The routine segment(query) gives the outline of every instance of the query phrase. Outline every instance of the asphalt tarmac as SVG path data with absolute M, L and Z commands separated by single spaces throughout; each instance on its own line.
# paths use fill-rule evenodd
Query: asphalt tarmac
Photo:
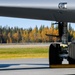
M 0 60 L 0 75 L 75 75 L 75 68 L 49 68 L 49 66 L 48 59 L 46 58 L 36 58 L 34 59 L 16 59 L 4 60 Z

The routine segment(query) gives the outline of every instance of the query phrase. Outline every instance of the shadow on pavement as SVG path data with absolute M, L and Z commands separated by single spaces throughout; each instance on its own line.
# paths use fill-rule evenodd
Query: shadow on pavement
M 22 64 L 0 64 L 0 71 L 8 71 L 8 70 L 33 70 L 33 69 L 49 69 L 48 64 L 31 64 L 30 62 L 29 64 L 26 64 L 25 63 L 24 64 L 22 63 Z M 28 67 L 25 67 L 26 66 L 18 67 L 18 66 L 20 66 L 20 65 L 27 65 Z M 14 67 L 11 67 L 11 66 L 14 66 Z M 36 65 L 36 66 L 35 66 Z M 17 66 L 17 67 L 16 67 Z M 10 67 L 10 68 L 9 67 Z M 18 68 L 17 67 L 18 67 Z
M 21 64 L 0 64 L 0 68 L 10 67 L 11 66 L 16 66 Z

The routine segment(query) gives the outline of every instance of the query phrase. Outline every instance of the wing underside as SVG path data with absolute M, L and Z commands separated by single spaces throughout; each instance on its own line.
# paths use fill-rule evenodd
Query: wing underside
M 75 11 L 73 10 L 72 12 L 69 8 L 67 9 L 60 9 L 59 10 L 58 5 L 60 1 L 61 0 L 56 1 L 58 2 L 53 2 L 56 0 L 51 1 L 53 0 L 37 0 L 39 1 L 33 0 L 18 0 L 20 1 L 16 0 L 6 0 L 8 1 L 4 0 L 1 0 L 0 3 L 0 16 L 12 17 L 25 18 L 33 19 L 48 20 L 57 21 L 61 22 L 59 21 L 64 22 L 75 22 Z M 52 4 L 53 3 L 55 4 Z
M 43 9 L 33 8 L 27 8 L 13 7 L 0 7 L 0 16 L 4 16 L 13 17 L 25 18 L 36 19 L 49 20 L 54 20 L 54 17 L 51 10 L 47 9 Z

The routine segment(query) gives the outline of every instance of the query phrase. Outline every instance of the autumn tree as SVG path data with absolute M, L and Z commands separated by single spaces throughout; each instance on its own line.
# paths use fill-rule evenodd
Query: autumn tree
M 54 27 L 53 23 L 52 22 L 51 27 L 47 27 L 49 26 L 45 27 L 44 25 L 41 25 L 39 29 L 38 28 L 36 25 L 35 28 L 32 29 L 31 27 L 27 29 L 20 28 L 16 27 L 11 27 L 11 28 L 7 26 L 2 27 L 1 25 L 0 28 L 0 43 L 20 43 L 33 42 L 47 42 L 58 41 L 58 38 L 56 37 L 49 36 L 51 37 L 46 36 L 46 34 L 54 35 L 58 35 L 58 27 Z M 75 38 L 75 32 L 72 28 L 70 24 L 69 27 L 68 33 L 69 37 L 68 38 L 70 39 Z

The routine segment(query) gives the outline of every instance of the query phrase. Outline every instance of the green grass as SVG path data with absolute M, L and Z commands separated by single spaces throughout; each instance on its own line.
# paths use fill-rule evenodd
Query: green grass
M 48 47 L 43 47 L 45 48 L 41 47 L 38 48 L 39 47 L 37 47 L 35 48 L 0 48 L 0 59 L 4 59 L 9 58 L 7 59 L 16 58 L 37 58 L 35 57 L 40 58 L 47 58 L 48 56 Z

